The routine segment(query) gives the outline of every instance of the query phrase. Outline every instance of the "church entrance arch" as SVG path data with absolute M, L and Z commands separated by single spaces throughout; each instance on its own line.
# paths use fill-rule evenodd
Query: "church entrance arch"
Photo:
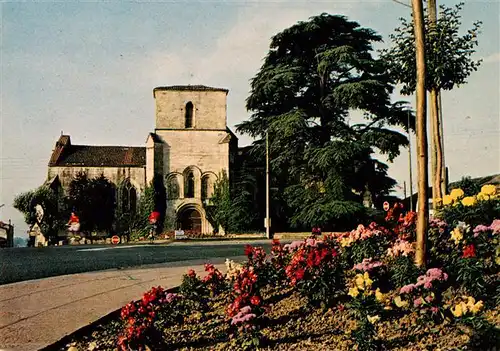
M 198 232 L 202 232 L 202 217 L 199 210 L 194 207 L 187 207 L 178 212 L 178 227 L 183 230 L 188 230 Z

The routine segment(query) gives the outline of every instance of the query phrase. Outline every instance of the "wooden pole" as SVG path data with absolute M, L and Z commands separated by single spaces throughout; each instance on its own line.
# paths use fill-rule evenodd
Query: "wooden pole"
M 425 36 L 423 6 L 422 0 L 412 0 L 412 9 L 414 26 L 416 53 L 416 67 L 417 71 L 416 84 L 416 121 L 417 143 L 418 186 L 418 207 L 417 230 L 416 264 L 421 267 L 426 265 L 426 243 L 429 215 L 428 192 L 428 158 L 427 151 L 428 143 L 427 139 L 426 102 L 426 87 L 425 83 L 426 75 L 425 48 Z

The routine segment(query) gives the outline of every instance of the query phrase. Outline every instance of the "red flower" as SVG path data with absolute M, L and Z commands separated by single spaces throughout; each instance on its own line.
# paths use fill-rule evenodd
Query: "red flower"
M 248 245 L 245 245 L 244 253 L 246 256 L 250 256 L 253 252 L 253 248 L 252 246 L 247 244 Z
M 468 245 L 467 245 L 463 251 L 463 256 L 461 257 L 466 258 L 474 257 L 476 256 L 475 249 L 474 245 L 472 244 Z
M 305 272 L 305 270 L 301 268 L 299 269 L 297 269 L 295 273 L 295 279 L 299 280 L 303 279 Z
M 250 299 L 251 304 L 255 305 L 259 305 L 260 303 L 260 298 L 257 296 L 252 296 Z
M 189 269 L 188 274 L 188 276 L 192 278 L 196 277 L 196 273 L 193 269 Z

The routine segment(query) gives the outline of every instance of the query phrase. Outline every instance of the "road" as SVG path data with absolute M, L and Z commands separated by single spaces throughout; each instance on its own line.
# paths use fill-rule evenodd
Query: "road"
M 256 241 L 244 241 L 196 242 L 186 243 L 178 242 L 167 245 L 163 244 L 128 245 L 88 245 L 33 248 L 16 248 L 0 249 L 0 285 L 15 282 L 61 275 L 103 270 L 147 265 L 188 260 L 238 256 L 243 255 L 243 247 L 245 243 L 262 246 L 269 252 L 270 240 L 258 240 Z

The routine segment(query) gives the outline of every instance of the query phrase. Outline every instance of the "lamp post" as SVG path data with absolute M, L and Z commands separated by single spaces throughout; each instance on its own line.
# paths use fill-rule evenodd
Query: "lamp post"
M 265 222 L 266 232 L 266 237 L 271 240 L 270 223 L 270 190 L 269 185 L 270 187 L 269 176 L 269 146 L 268 129 L 266 129 L 266 218 Z

